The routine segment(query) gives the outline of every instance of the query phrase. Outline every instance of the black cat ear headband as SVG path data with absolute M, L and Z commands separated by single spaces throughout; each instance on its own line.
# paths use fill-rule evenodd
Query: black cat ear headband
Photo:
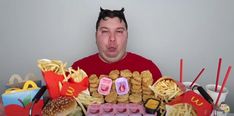
M 125 9 L 123 8 L 120 10 L 113 10 L 112 12 L 121 12 L 123 13 Z M 110 12 L 112 11 L 110 10 L 104 9 L 101 7 L 100 6 L 100 11 L 103 12 L 109 11 Z
M 114 17 L 118 17 L 119 19 L 124 21 L 126 25 L 126 29 L 128 27 L 127 22 L 125 18 L 124 11 L 126 10 L 123 8 L 120 10 L 114 10 L 104 9 L 101 7 L 100 6 L 100 11 L 98 19 L 96 23 L 96 28 L 97 30 L 98 26 L 100 20 L 106 18 L 104 17 L 109 17 L 113 18 Z

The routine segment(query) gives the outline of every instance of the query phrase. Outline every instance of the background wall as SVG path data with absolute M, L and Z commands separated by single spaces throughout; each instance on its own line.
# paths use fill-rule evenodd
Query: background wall
M 39 0 L 0 0 L 0 68 L 1 94 L 3 91 L 4 85 L 12 74 L 16 73 L 24 76 L 27 72 L 32 72 L 42 79 L 39 69 L 37 67 L 37 60 L 42 58 L 55 59 L 59 59 L 65 61 L 70 65 L 76 60 L 96 52 L 95 38 L 94 34 L 96 21 L 99 11 L 100 5 L 104 8 L 117 9 L 124 7 L 127 20 L 129 24 L 129 37 L 128 50 L 142 55 L 154 61 L 160 68 L 163 74 L 171 76 L 178 80 L 179 78 L 179 59 L 184 58 L 184 81 L 192 81 L 203 67 L 207 68 L 201 78 L 197 81 L 202 85 L 210 83 L 215 83 L 216 72 L 219 57 L 223 57 L 220 85 L 222 81 L 229 64 L 234 66 L 234 55 L 232 51 L 232 47 L 234 42 L 234 0 L 209 0 L 205 1 L 201 0 L 176 0 L 165 0 L 161 1 L 153 0 L 144 1 L 136 0 L 118 0 L 118 2 L 113 0 Z M 234 85 L 230 84 L 234 81 L 234 71 L 232 71 L 226 86 L 229 90 L 226 102 L 234 109 L 234 89 Z

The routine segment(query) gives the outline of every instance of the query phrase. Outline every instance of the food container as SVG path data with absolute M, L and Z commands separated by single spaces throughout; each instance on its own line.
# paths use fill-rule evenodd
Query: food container
M 208 84 L 204 87 L 206 87 L 206 90 L 207 92 L 213 100 L 214 105 L 216 101 L 220 90 L 221 88 L 222 87 L 220 85 L 216 86 L 218 87 L 216 92 L 215 90 L 215 84 Z M 229 91 L 225 86 L 222 92 L 219 100 L 217 105 L 220 105 L 222 101 L 223 102 L 224 102 Z
M 117 106 L 115 107 L 116 109 L 116 116 L 127 116 L 128 114 L 128 105 L 123 103 L 120 103 L 114 106 Z
M 165 76 L 163 77 L 162 77 L 155 82 L 152 86 L 149 86 L 151 89 L 155 94 L 156 98 L 162 100 L 160 101 L 165 101 L 166 103 L 180 95 L 185 91 L 185 87 L 180 83 L 179 83 L 171 78 L 166 76 Z
M 91 106 L 90 104 L 87 110 L 87 116 L 99 116 L 99 114 L 101 114 L 100 106 L 102 105 L 96 104 L 92 104 Z
M 87 115 L 88 116 L 143 116 L 141 115 L 146 116 L 154 116 L 158 115 L 156 113 L 152 114 L 150 114 L 146 113 L 143 105 L 139 104 L 130 103 L 128 104 L 122 103 L 116 104 L 107 103 L 103 104 L 93 104 L 88 106 Z
M 183 82 L 184 86 L 185 84 L 186 90 L 187 91 L 188 91 L 192 90 L 194 86 L 197 85 L 195 86 L 200 86 L 200 84 L 196 83 L 195 82 L 191 88 L 190 87 L 190 86 L 192 82 Z M 201 93 L 197 90 L 193 90 L 195 93 L 199 94 Z
M 152 98 L 148 98 L 150 99 L 147 99 L 144 105 L 145 109 L 145 112 L 151 114 L 155 114 L 155 113 L 160 105 L 161 102 L 159 100 Z
M 130 103 L 129 105 L 128 103 L 129 115 L 130 116 L 142 116 L 143 113 L 144 115 L 144 110 L 143 106 L 138 104 Z

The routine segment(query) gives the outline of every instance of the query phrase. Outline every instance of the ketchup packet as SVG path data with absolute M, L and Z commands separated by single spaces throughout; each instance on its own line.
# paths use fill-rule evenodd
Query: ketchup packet
M 129 92 L 129 88 L 128 81 L 126 78 L 122 77 L 115 80 L 116 90 L 116 91 L 118 95 L 123 95 L 128 93 Z
M 102 78 L 101 79 L 99 83 L 98 90 L 98 92 L 103 95 L 108 95 L 110 92 L 112 85 L 112 80 L 110 78 L 104 77 Z

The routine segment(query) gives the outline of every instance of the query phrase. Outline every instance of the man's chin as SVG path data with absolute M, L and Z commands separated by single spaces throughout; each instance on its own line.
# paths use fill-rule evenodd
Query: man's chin
M 107 62 L 111 63 L 114 62 L 119 61 L 121 58 L 120 59 L 118 54 L 103 54 L 103 56 L 101 56 L 104 61 Z
M 107 57 L 112 58 L 116 58 L 118 55 L 118 53 L 114 52 L 116 53 L 109 53 L 105 54 Z

